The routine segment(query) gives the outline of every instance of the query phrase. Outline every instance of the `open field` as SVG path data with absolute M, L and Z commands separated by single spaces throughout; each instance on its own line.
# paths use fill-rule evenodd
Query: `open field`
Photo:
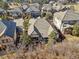
M 79 41 L 79 37 L 74 36 L 70 35 L 65 35 L 66 39 L 66 40 L 71 41 Z

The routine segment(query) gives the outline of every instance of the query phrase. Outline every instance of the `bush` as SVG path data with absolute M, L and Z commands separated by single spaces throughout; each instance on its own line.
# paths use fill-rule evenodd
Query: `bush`
M 49 38 L 54 39 L 56 39 L 57 34 L 53 31 L 52 33 L 51 31 L 51 35 L 50 33 Z
M 73 27 L 72 35 L 77 36 L 79 36 L 79 24 L 75 24 Z
M 57 35 L 54 31 L 50 33 L 52 34 L 49 35 L 48 43 L 47 44 L 48 48 L 50 45 L 55 43 L 57 38 Z
M 53 17 L 52 13 L 48 12 L 47 11 L 45 18 L 46 16 L 47 21 L 49 19 L 53 19 Z
M 41 16 L 41 17 L 45 17 L 46 15 L 46 13 L 42 13 Z

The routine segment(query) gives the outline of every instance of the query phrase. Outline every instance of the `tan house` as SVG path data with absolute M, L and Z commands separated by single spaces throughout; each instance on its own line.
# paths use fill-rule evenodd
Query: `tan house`
M 63 12 L 62 11 L 58 12 L 55 13 L 54 16 L 53 22 L 58 29 L 63 33 L 64 33 L 67 28 L 72 28 L 74 24 L 79 23 L 79 13 L 76 12 L 72 10 L 68 10 Z
M 32 37 L 33 38 L 34 38 L 41 39 L 39 38 L 44 39 L 48 39 L 48 37 L 53 30 L 52 26 L 48 23 L 48 20 L 47 22 L 45 18 L 38 18 L 36 19 L 30 19 L 30 22 L 29 20 L 30 25 L 28 31 L 28 35 Z

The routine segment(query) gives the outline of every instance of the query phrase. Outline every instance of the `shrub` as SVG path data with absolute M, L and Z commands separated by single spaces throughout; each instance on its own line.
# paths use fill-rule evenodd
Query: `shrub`
M 55 39 L 57 34 L 53 31 L 52 33 L 51 31 L 51 35 L 50 33 L 49 38 L 54 39 Z
M 77 36 L 79 36 L 79 24 L 75 24 L 73 27 L 72 35 Z
M 53 30 L 49 36 L 48 42 L 47 45 L 48 47 L 52 44 L 56 42 L 57 36 L 57 35 Z
M 45 17 L 46 15 L 46 13 L 42 13 L 41 16 L 41 17 Z
M 45 18 L 46 16 L 47 21 L 49 19 L 53 19 L 53 16 L 51 12 L 47 12 Z

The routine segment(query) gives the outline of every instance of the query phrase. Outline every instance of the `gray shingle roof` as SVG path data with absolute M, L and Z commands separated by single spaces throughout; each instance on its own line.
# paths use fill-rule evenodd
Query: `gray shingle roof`
M 56 17 L 60 20 L 79 20 L 79 13 L 75 13 L 77 12 L 70 10 L 68 10 L 64 12 L 58 12 L 54 14 L 54 17 Z
M 79 13 L 77 13 L 73 11 L 69 11 L 71 10 L 67 11 L 64 17 L 64 20 L 79 20 Z
M 24 5 L 22 6 L 23 10 L 25 10 L 29 7 L 26 5 Z
M 16 9 L 7 10 L 8 12 L 15 13 L 21 13 L 22 15 L 22 12 L 20 8 L 14 8 Z
M 22 10 L 19 8 L 15 8 L 14 11 L 22 14 Z
M 52 10 L 52 6 L 49 4 L 43 4 L 42 9 L 45 10 Z
M 26 11 L 27 12 L 39 12 L 41 11 L 37 8 L 32 6 L 33 7 L 29 7 Z
M 45 19 L 46 18 L 41 18 L 37 20 L 35 24 L 35 26 L 43 38 L 44 37 L 48 37 L 48 32 L 50 25 Z
M 32 3 L 34 4 L 30 4 L 29 3 L 30 7 L 35 7 L 39 9 L 40 5 L 39 3 Z
M 1 8 L 0 7 L 0 12 L 3 12 L 5 10 Z

